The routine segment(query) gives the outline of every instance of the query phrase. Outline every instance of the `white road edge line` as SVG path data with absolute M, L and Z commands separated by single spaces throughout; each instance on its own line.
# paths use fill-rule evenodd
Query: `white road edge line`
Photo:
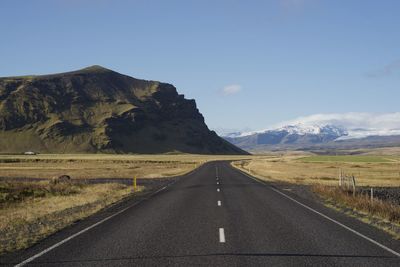
M 220 192 L 220 189 L 218 187 L 217 192 Z
M 80 235 L 101 224 L 126 211 L 127 210 L 139 204 L 145 200 L 147 200 L 158 193 L 164 190 L 168 187 L 174 184 L 175 184 L 176 181 L 169 185 L 165 186 L 158 190 L 153 193 L 148 197 L 129 206 L 121 210 L 114 214 L 109 216 L 98 222 L 80 231 L 57 243 L 38 253 L 27 259 L 16 265 L 14 266 L 16 267 L 20 267 L 25 265 L 29 263 L 43 255 L 60 246 L 74 238 Z
M 243 174 L 259 183 L 260 183 L 267 186 L 274 191 L 279 194 L 291 200 L 301 206 L 317 214 L 334 223 L 357 235 L 385 250 L 398 257 L 400 257 L 400 253 L 395 251 L 376 241 L 351 228 L 328 216 L 312 208 L 298 201 L 286 194 L 278 190 L 259 180 L 241 171 Z
M 225 243 L 226 241 L 225 242 L 225 237 L 224 228 L 219 228 L 219 242 L 221 243 Z
M 218 206 L 221 206 L 221 201 L 218 200 L 217 203 Z

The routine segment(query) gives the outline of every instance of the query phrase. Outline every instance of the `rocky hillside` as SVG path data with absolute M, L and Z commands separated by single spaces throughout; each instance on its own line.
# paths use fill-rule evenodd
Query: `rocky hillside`
M 178 94 L 174 86 L 164 83 L 136 79 L 98 66 L 93 66 L 79 71 L 50 75 L 0 78 L 0 153 L 18 153 L 30 150 L 45 153 L 89 153 L 97 152 L 120 153 L 155 153 L 176 152 L 214 154 L 241 154 L 245 152 L 217 136 L 215 132 L 209 130 L 197 108 L 194 100 L 188 100 Z

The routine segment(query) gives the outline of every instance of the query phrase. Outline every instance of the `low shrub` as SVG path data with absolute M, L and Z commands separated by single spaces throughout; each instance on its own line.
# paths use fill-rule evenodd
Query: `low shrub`
M 84 185 L 75 183 L 60 183 L 56 184 L 47 182 L 2 182 L 0 185 L 0 204 L 5 204 L 9 203 L 20 202 L 30 198 L 41 198 L 49 196 L 64 196 L 79 193 Z
M 378 200 L 380 199 L 375 199 L 371 202 L 370 196 L 366 194 L 359 194 L 359 193 L 354 196 L 351 191 L 344 190 L 338 187 L 327 186 L 321 185 L 313 185 L 313 191 L 329 201 L 333 202 L 339 205 L 349 207 L 351 208 L 388 221 L 400 224 L 400 206 L 388 201 Z

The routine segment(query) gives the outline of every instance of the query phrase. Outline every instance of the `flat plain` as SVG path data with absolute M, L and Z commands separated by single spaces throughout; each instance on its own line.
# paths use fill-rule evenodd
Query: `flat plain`
M 132 178 L 135 176 L 142 178 L 153 178 L 177 176 L 188 172 L 205 162 L 217 160 L 230 160 L 249 159 L 255 156 L 221 156 L 184 154 L 144 155 L 124 155 L 102 154 L 40 154 L 38 155 L 0 155 L 0 177 L 7 178 L 42 178 L 49 179 L 53 177 L 65 174 L 69 175 L 74 179 L 117 178 Z
M 400 156 L 368 155 L 324 156 L 283 155 L 266 158 L 255 158 L 251 160 L 239 161 L 233 162 L 234 166 L 238 167 L 264 180 L 277 181 L 281 181 L 299 184 L 313 184 L 334 185 L 338 185 L 338 178 L 341 171 L 348 175 L 354 175 L 358 185 L 362 186 L 385 187 L 393 187 L 400 186 Z

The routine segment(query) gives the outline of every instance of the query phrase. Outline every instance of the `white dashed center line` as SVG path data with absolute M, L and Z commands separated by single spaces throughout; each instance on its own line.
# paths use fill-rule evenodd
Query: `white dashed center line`
M 217 185 L 219 185 L 219 182 L 217 182 Z
M 224 228 L 219 228 L 219 239 L 220 243 L 224 243 L 226 242 L 225 239 Z
M 218 187 L 217 192 L 220 192 L 220 189 Z
M 218 206 L 221 206 L 221 201 L 218 200 L 217 203 Z

